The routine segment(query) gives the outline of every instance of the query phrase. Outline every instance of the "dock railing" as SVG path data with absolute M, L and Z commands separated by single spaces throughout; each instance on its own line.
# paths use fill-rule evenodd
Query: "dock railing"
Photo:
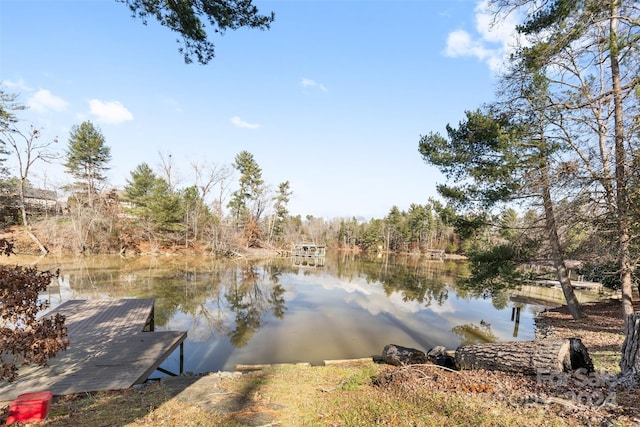
M 321 244 L 309 243 L 293 243 L 291 255 L 293 266 L 316 267 L 324 266 L 326 253 L 326 246 Z

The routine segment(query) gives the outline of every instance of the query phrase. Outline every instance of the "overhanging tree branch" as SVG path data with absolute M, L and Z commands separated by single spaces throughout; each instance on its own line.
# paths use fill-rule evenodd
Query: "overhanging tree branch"
M 252 0 L 115 0 L 128 6 L 134 18 L 139 18 L 146 25 L 150 17 L 155 18 L 160 24 L 179 34 L 182 41 L 178 40 L 180 44 L 179 52 L 183 55 L 186 63 L 192 63 L 195 59 L 201 64 L 207 64 L 215 55 L 215 47 L 213 42 L 209 39 L 211 32 L 224 34 L 227 29 L 235 30 L 242 27 L 246 27 L 264 30 L 268 29 L 275 18 L 273 11 L 267 15 L 261 15 L 256 6 L 252 4 Z M 208 30 L 206 23 L 210 26 Z

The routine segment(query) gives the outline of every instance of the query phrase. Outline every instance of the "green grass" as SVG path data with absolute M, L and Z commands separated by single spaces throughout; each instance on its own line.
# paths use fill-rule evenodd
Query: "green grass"
M 619 348 L 614 350 L 596 350 L 589 353 L 595 368 L 598 371 L 602 370 L 616 374 L 620 373 L 620 366 L 621 354 Z

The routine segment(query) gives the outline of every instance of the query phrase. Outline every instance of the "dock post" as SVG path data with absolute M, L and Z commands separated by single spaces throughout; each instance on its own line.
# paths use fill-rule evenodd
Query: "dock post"
M 180 348 L 179 367 L 179 373 L 182 374 L 184 370 L 183 368 L 184 366 L 184 342 L 183 340 L 180 344 Z

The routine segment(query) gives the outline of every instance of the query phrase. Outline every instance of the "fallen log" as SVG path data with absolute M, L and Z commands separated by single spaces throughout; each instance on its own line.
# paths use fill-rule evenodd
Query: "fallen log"
M 520 373 L 529 375 L 552 374 L 572 371 L 582 368 L 590 372 L 594 371 L 593 364 L 586 348 L 578 337 L 568 339 L 546 339 L 531 341 L 485 343 L 461 346 L 456 349 L 455 356 L 455 362 L 458 369 L 481 369 Z
M 381 357 L 382 362 L 396 366 L 419 364 L 423 364 L 429 362 L 452 369 L 455 369 L 454 359 L 447 351 L 445 347 L 441 346 L 437 346 L 431 349 L 426 353 L 420 350 L 393 344 L 389 344 L 384 347 Z
M 368 358 L 346 359 L 341 359 L 323 360 L 323 366 L 338 365 L 350 365 L 367 364 L 373 362 L 373 357 L 366 357 Z
M 384 347 L 382 354 L 382 359 L 385 363 L 397 366 L 426 363 L 428 359 L 426 353 L 420 350 L 393 344 L 389 344 Z
M 267 364 L 236 364 L 235 371 L 240 372 L 260 371 L 275 367 L 297 366 L 298 367 L 310 367 L 312 364 L 305 362 L 301 362 L 299 363 L 289 363 Z

